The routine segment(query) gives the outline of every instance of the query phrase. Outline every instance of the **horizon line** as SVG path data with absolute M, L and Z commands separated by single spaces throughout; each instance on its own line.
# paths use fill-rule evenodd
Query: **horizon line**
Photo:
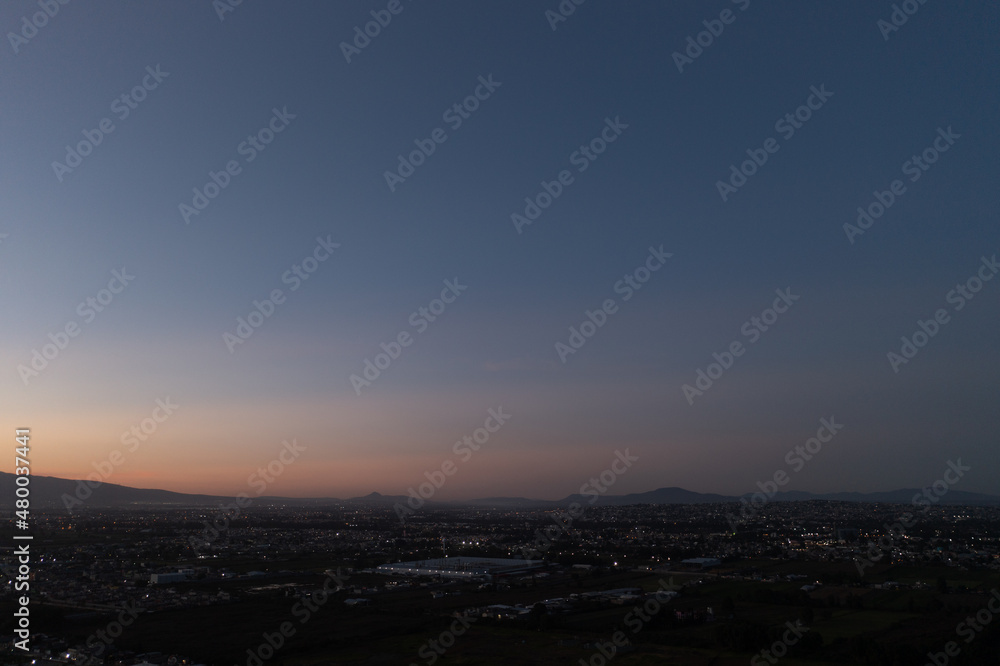
M 419 497 L 425 502 L 445 504 L 488 500 L 492 499 L 519 500 L 543 502 L 558 502 L 574 496 L 622 497 L 652 493 L 663 490 L 676 490 L 697 495 L 716 496 L 736 501 L 744 497 L 751 497 L 757 494 L 764 495 L 769 500 L 777 494 L 800 493 L 818 496 L 844 494 L 868 495 L 903 492 L 919 492 L 930 490 L 932 487 L 902 487 L 885 490 L 861 491 L 853 490 L 815 491 L 792 489 L 778 489 L 772 494 L 761 493 L 761 489 L 737 494 L 691 490 L 680 486 L 662 486 L 652 489 L 618 494 L 609 492 L 603 493 L 571 493 L 551 499 L 511 495 L 497 495 L 470 497 L 462 499 L 434 499 L 434 492 L 426 497 Z M 216 498 L 233 498 L 244 494 L 253 499 L 322 500 L 348 501 L 365 499 L 373 495 L 384 497 L 413 497 L 405 492 L 395 493 L 386 493 L 376 490 L 371 491 L 365 494 L 346 497 L 307 495 L 298 496 L 261 494 L 253 496 L 248 493 L 228 493 L 220 494 L 209 492 L 188 492 L 159 487 L 149 487 L 133 486 L 103 480 L 98 482 L 84 478 L 69 478 L 49 475 L 31 474 L 35 478 L 45 478 L 85 484 L 98 483 L 92 489 L 107 485 L 134 490 L 167 492 L 175 494 L 196 496 L 200 495 Z M 962 490 L 957 493 L 990 497 L 1000 501 L 1000 489 L 996 493 Z M 2 474 L 16 476 L 12 473 L 0 470 Z M 957 492 L 949 488 L 945 494 Z

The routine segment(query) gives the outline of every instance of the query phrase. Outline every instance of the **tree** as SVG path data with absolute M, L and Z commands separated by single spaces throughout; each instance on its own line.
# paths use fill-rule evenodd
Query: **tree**
M 543 619 L 547 614 L 547 608 L 543 603 L 538 602 L 533 605 L 529 615 L 529 625 L 536 628 L 541 628 Z

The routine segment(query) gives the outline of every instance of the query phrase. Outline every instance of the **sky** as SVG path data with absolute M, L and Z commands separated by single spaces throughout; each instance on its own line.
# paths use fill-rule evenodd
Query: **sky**
M 264 495 L 329 497 L 403 493 L 435 479 L 434 500 L 495 496 L 564 497 L 611 468 L 619 452 L 637 461 L 604 474 L 613 495 L 672 486 L 742 495 L 784 471 L 782 490 L 866 492 L 932 485 L 956 461 L 966 467 L 959 489 L 1000 494 L 998 305 L 1000 100 L 1000 6 L 981 2 L 631 2 L 260 2 L 11 2 L 0 6 L 0 88 L 0 310 L 3 314 L 0 428 L 14 449 L 14 428 L 31 428 L 31 474 L 221 495 L 258 494 L 251 475 L 270 466 Z M 13 451 L 0 468 L 13 472 Z

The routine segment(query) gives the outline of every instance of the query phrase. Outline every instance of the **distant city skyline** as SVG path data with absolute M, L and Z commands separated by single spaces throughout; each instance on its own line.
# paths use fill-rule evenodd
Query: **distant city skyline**
M 626 450 L 638 460 L 614 477 L 614 495 L 670 487 L 737 496 L 782 477 L 782 490 L 871 492 L 932 485 L 957 459 L 969 468 L 954 489 L 1000 495 L 1000 409 L 998 162 L 1000 7 L 925 3 L 901 20 L 890 2 L 814 6 L 744 0 L 659 4 L 363 3 L 67 3 L 40 20 L 38 2 L 19 0 L 0 6 L 5 109 L 0 115 L 0 305 L 6 314 L 0 398 L 1 432 L 31 428 L 31 474 L 75 479 L 96 473 L 107 483 L 231 497 L 264 482 L 264 494 L 297 497 L 396 495 L 437 478 L 434 500 L 506 496 L 561 499 L 611 468 Z

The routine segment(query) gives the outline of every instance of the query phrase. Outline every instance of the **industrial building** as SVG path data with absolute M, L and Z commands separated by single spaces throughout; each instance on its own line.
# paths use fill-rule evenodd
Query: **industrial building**
M 407 576 L 426 576 L 457 579 L 475 579 L 491 581 L 499 577 L 528 573 L 544 566 L 544 561 L 537 560 L 471 557 L 447 557 L 443 558 L 385 564 L 377 567 L 376 572 L 388 575 Z

